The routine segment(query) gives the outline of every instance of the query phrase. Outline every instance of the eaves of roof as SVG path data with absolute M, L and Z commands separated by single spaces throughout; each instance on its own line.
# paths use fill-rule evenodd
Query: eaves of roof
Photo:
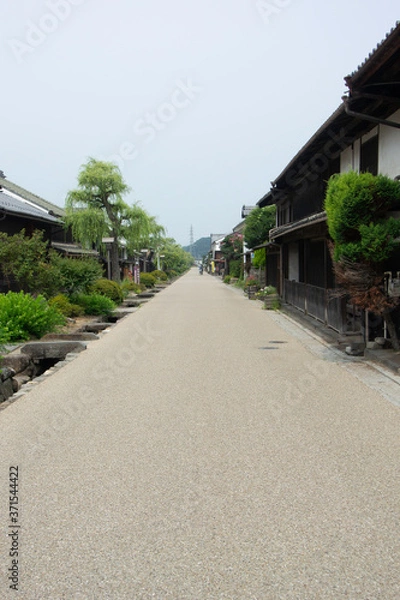
M 65 210 L 62 208 L 32 193 L 18 185 L 10 181 L 9 179 L 1 178 L 0 181 L 0 189 L 2 188 L 9 191 L 14 193 L 27 200 L 50 212 L 54 215 L 60 217 L 65 217 Z
M 279 247 L 279 245 L 275 243 L 270 241 L 271 242 L 266 242 L 263 244 L 258 245 L 250 249 L 253 251 L 266 248 L 275 248 Z
M 306 175 L 309 170 L 309 162 L 316 158 L 333 157 L 359 137 L 372 129 L 374 124 L 365 120 L 346 114 L 346 108 L 343 102 L 303 146 L 271 184 L 271 189 L 256 203 L 261 207 L 273 204 L 289 188 L 293 189 Z M 397 23 L 387 37 L 356 71 L 345 80 L 350 83 L 359 85 L 364 82 L 390 59 L 390 76 L 398 73 L 400 50 L 400 23 Z M 360 113 L 368 114 L 379 119 L 386 119 L 400 107 L 400 101 L 395 94 L 391 101 L 372 104 L 370 100 L 361 98 L 356 101 L 355 109 Z M 379 72 L 379 77 L 383 74 Z
M 56 217 L 51 215 L 46 211 L 40 208 L 36 208 L 29 203 L 9 195 L 5 192 L 0 190 L 0 209 L 3 215 L 11 214 L 18 216 L 24 216 L 36 220 L 54 223 L 60 223 L 60 220 Z
M 343 103 L 334 112 L 320 127 L 292 159 L 281 173 L 272 183 L 272 195 L 274 192 L 274 188 L 280 186 L 280 184 L 287 182 L 288 176 L 299 160 L 303 163 L 310 159 L 316 152 L 320 152 L 321 148 L 328 142 L 339 143 L 338 133 L 340 137 L 340 130 L 350 119 L 345 112 Z M 296 174 L 301 175 L 301 169 L 297 169 Z
M 320 223 L 326 222 L 327 218 L 326 212 L 324 211 L 309 216 L 295 222 L 283 225 L 270 230 L 270 240 L 272 241 L 289 233 L 291 233 L 299 229 L 311 226 Z
M 99 257 L 99 252 L 95 250 L 87 250 L 76 244 L 69 243 L 51 242 L 51 247 L 62 252 L 69 255 Z
M 400 48 L 400 21 L 397 21 L 395 25 L 386 36 L 368 56 L 358 68 L 345 78 L 346 83 L 351 90 L 355 86 L 363 85 L 366 79 L 370 79 L 379 69 L 389 61 L 394 54 L 399 52 Z

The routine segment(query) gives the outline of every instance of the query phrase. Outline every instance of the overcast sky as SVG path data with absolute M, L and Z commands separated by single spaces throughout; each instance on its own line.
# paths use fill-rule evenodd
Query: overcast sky
M 342 78 L 356 69 L 399 19 L 398 3 L 393 0 L 339 0 L 324 2 L 313 0 L 166 0 L 20 0 L 14 3 L 2 0 L 0 9 L 2 105 L 0 170 L 12 181 L 63 207 L 68 190 L 75 188 L 80 167 L 89 157 L 117 161 L 131 192 L 125 201 L 138 202 L 166 228 L 169 235 L 184 245 L 189 243 L 192 224 L 195 240 L 211 233 L 228 233 L 239 222 L 242 204 L 255 204 L 269 189 L 270 185 L 294 155 L 339 105 L 346 89 Z

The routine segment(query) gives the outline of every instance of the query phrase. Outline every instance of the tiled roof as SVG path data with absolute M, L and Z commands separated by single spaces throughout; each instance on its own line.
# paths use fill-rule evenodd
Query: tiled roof
M 56 216 L 61 217 L 65 217 L 65 210 L 62 208 L 32 193 L 18 185 L 5 178 L 0 178 L 0 188 L 2 188 L 16 194 L 22 198 L 31 202 L 46 210 L 47 212 L 51 211 Z
M 328 147 L 331 155 L 342 148 L 343 143 L 349 143 L 374 125 L 369 122 L 346 114 L 346 107 L 343 102 L 336 110 L 320 127 L 292 159 L 280 174 L 272 183 L 272 188 L 256 203 L 261 207 L 274 203 L 287 188 L 294 187 L 309 171 L 309 161 L 316 156 L 325 155 Z M 358 91 L 362 85 L 373 83 L 373 85 L 398 86 L 398 75 L 400 48 L 400 21 L 352 75 L 344 78 L 350 89 L 355 85 Z M 355 108 L 359 114 L 375 117 L 382 120 L 387 119 L 399 108 L 398 94 L 392 92 L 392 99 L 371 108 L 369 99 L 359 98 Z
M 299 220 L 280 226 L 270 230 L 270 239 L 275 240 L 285 234 L 290 233 L 298 229 L 326 221 L 327 217 L 325 210 L 311 215 Z
M 49 214 L 47 210 L 36 207 L 22 199 L 18 199 L 8 194 L 4 191 L 0 189 L 0 212 L 3 217 L 9 213 L 27 216 L 39 220 L 55 223 L 59 223 L 59 219 L 56 217 Z
M 400 21 L 397 21 L 394 27 L 389 31 L 384 39 L 373 49 L 359 67 L 344 79 L 346 80 L 351 79 L 356 77 L 362 73 L 367 66 L 372 62 L 379 58 L 379 55 L 384 53 L 387 48 L 391 46 L 394 40 L 400 36 Z
M 55 249 L 60 251 L 68 255 L 89 256 L 98 257 L 100 253 L 95 250 L 90 250 L 82 248 L 80 245 L 71 243 L 51 242 L 51 246 Z

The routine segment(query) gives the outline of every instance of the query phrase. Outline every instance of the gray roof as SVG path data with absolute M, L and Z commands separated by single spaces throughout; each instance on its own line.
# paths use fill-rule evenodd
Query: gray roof
M 56 216 L 61 217 L 65 217 L 65 210 L 62 208 L 30 192 L 16 184 L 5 178 L 0 178 L 0 190 L 2 187 L 5 191 L 9 191 L 16 194 L 22 198 L 37 205 L 39 207 L 44 209 L 48 212 L 51 211 Z
M 210 234 L 210 239 L 211 245 L 217 241 L 222 239 L 225 238 L 225 237 L 230 234 Z
M 397 47 L 398 49 L 400 30 L 400 21 L 397 21 L 392 29 L 387 33 L 385 38 L 374 48 L 365 59 L 358 68 L 345 78 L 345 80 L 353 78 L 361 74 L 364 69 L 370 64 L 374 61 L 378 59 L 380 54 L 382 55 L 382 60 L 386 59 L 385 53 L 387 54 L 392 44 L 393 50 Z
M 51 247 L 64 253 L 68 255 L 88 256 L 97 257 L 99 256 L 99 252 L 95 250 L 90 250 L 82 248 L 79 244 L 68 243 L 56 242 L 51 242 Z
M 0 211 L 3 217 L 8 213 L 26 216 L 33 219 L 55 223 L 59 223 L 60 222 L 58 218 L 49 214 L 47 210 L 32 206 L 30 203 L 26 202 L 22 199 L 15 198 L 2 190 L 0 190 Z

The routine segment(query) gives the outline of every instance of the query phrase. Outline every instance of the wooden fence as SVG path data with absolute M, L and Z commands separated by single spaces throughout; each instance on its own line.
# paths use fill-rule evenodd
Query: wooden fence
M 284 280 L 283 298 L 285 302 L 294 306 L 306 314 L 315 318 L 340 333 L 344 333 L 349 330 L 348 323 L 348 310 L 346 298 L 337 296 L 337 290 L 322 288 L 308 284 L 294 281 Z

